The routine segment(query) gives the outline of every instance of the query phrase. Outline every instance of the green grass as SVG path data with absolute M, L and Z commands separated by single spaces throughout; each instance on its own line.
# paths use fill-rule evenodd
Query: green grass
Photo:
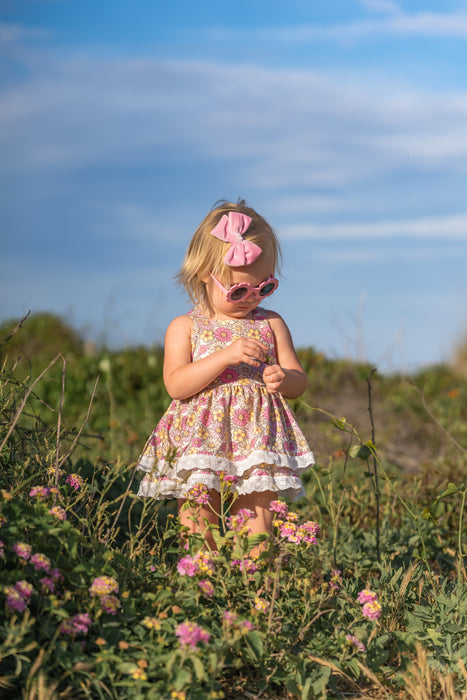
M 317 455 L 319 465 L 304 476 L 306 496 L 292 507 L 300 522 L 315 521 L 321 530 L 316 544 L 295 544 L 282 537 L 278 526 L 252 571 L 240 570 L 234 562 L 248 560 L 248 551 L 258 540 L 235 538 L 224 522 L 218 537 L 219 553 L 190 576 L 181 574 L 176 565 L 186 556 L 196 557 L 203 543 L 192 537 L 188 551 L 181 546 L 174 502 L 151 502 L 136 497 L 135 458 L 168 402 L 162 381 L 162 349 L 138 348 L 115 352 L 102 348 L 87 356 L 78 338 L 62 356 L 33 334 L 21 339 L 28 323 L 0 348 L 3 360 L 0 381 L 0 533 L 1 549 L 0 696 L 7 698 L 264 698 L 430 698 L 461 698 L 466 692 L 467 579 L 465 569 L 466 380 L 445 367 L 431 367 L 412 377 L 370 375 L 372 367 L 327 359 L 310 349 L 299 351 L 310 380 L 307 394 L 293 406 Z M 382 616 L 373 620 L 363 615 L 358 593 L 367 587 L 377 594 Z M 192 648 L 181 645 L 176 631 L 186 622 L 198 625 L 207 635 Z M 112 583 L 108 601 L 93 593 L 93 582 L 106 575 Z M 89 624 L 73 636 L 66 632 L 76 615 L 89 614 Z M 30 558 L 23 561 L 15 551 L 18 542 L 31 546 Z M 45 499 L 30 495 L 33 486 L 53 488 Z M 213 597 L 203 594 L 200 581 L 212 583 Z M 81 477 L 79 489 L 66 481 L 71 474 Z M 66 520 L 50 512 L 54 505 L 64 510 Z M 365 648 L 364 652 L 346 638 L 352 634 Z M 49 567 L 41 570 L 39 553 Z M 28 595 L 20 581 L 32 586 Z

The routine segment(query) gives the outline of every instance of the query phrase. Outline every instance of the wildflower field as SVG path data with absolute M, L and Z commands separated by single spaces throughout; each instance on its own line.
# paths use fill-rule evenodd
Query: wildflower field
M 57 698 L 250 699 L 374 698 L 467 699 L 467 593 L 465 523 L 467 448 L 467 379 L 444 366 L 430 367 L 414 376 L 383 376 L 367 365 L 328 360 L 310 348 L 299 353 L 310 380 L 306 395 L 292 404 L 317 458 L 317 466 L 305 474 L 306 497 L 293 504 L 278 500 L 271 505 L 275 518 L 274 535 L 251 536 L 245 524 L 247 512 L 229 516 L 233 480 L 224 477 L 220 529 L 213 531 L 218 551 L 210 551 L 199 537 L 181 538 L 174 503 L 138 499 L 135 462 L 146 438 L 169 402 L 162 383 L 162 349 L 136 348 L 115 352 L 102 347 L 87 352 L 77 333 L 47 315 L 2 327 L 0 337 L 0 698 L 50 700 Z M 207 500 L 203 487 L 190 494 L 194 506 Z

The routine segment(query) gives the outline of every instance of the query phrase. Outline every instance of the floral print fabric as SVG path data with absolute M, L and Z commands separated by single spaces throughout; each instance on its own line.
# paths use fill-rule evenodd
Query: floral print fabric
M 263 491 L 275 491 L 280 496 L 295 500 L 304 494 L 299 474 L 314 463 L 314 458 L 287 402 L 280 394 L 269 394 L 262 379 L 265 363 L 256 368 L 243 363 L 226 369 L 206 388 L 197 394 L 184 400 L 173 400 L 150 437 L 138 462 L 138 469 L 147 472 L 140 484 L 138 495 L 162 499 L 175 497 L 180 499 L 196 484 L 201 483 L 212 489 L 220 490 L 219 475 L 221 471 L 238 478 L 235 489 L 241 494 Z M 274 337 L 265 312 L 257 307 L 251 319 L 210 320 L 196 311 L 192 312 L 192 360 L 196 361 L 227 346 L 239 337 L 253 337 L 265 344 L 269 349 L 267 364 L 276 363 Z

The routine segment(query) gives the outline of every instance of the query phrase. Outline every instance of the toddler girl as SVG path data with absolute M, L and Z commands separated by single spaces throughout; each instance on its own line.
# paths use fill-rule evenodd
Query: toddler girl
M 166 388 L 173 400 L 150 437 L 138 462 L 138 469 L 146 472 L 137 495 L 162 499 L 177 497 L 181 523 L 192 532 L 204 532 L 205 522 L 218 524 L 217 514 L 220 510 L 220 478 L 235 476 L 233 490 L 237 492 L 230 511 L 233 516 L 241 509 L 249 509 L 255 514 L 247 523 L 253 534 L 271 531 L 273 518 L 268 506 L 279 496 L 295 500 L 304 494 L 299 474 L 314 463 L 314 458 L 285 398 L 296 398 L 304 392 L 308 380 L 296 354 L 290 333 L 284 321 L 277 313 L 261 308 L 258 304 L 277 289 L 276 269 L 280 252 L 278 241 L 269 224 L 241 200 L 238 204 L 224 203 L 210 211 L 198 228 L 189 245 L 178 279 L 190 296 L 194 307 L 188 314 L 176 317 L 166 331 L 163 377 Z M 199 483 L 208 487 L 211 502 L 196 509 L 197 521 L 191 508 L 184 507 L 187 492 Z

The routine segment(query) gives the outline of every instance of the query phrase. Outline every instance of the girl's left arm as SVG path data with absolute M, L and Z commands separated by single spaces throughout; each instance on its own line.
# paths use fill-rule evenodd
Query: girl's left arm
M 307 383 L 307 376 L 297 356 L 294 346 L 291 334 L 285 322 L 279 314 L 269 311 L 268 317 L 275 341 L 277 364 L 266 367 L 263 373 L 263 378 L 269 393 L 280 393 L 286 397 L 292 399 L 301 396 L 305 390 Z

